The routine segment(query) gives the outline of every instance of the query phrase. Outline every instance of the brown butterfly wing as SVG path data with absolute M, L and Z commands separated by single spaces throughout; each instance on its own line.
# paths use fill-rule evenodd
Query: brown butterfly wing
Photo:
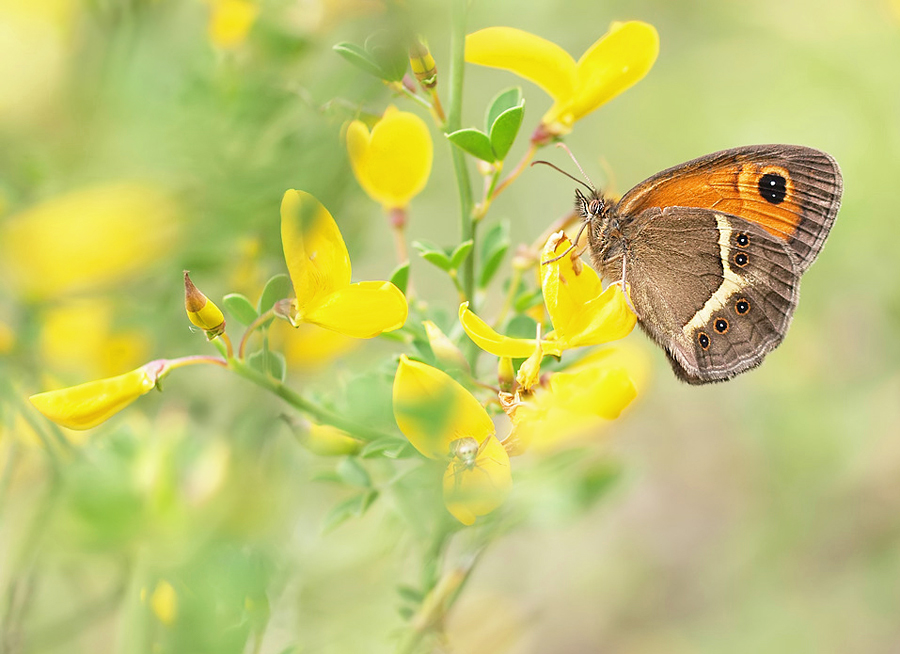
M 705 209 L 671 207 L 664 209 L 649 209 L 622 228 L 627 245 L 626 279 L 629 284 L 632 302 L 642 328 L 664 348 L 677 375 L 692 385 L 725 380 L 760 364 L 766 354 L 780 344 L 788 327 L 798 299 L 800 270 L 795 256 L 783 240 L 756 224 L 731 215 Z
M 711 154 L 665 170 L 639 184 L 625 195 L 616 207 L 616 212 L 623 217 L 634 217 L 653 207 L 661 208 L 678 206 L 711 209 L 738 216 L 760 226 L 773 236 L 784 242 L 796 257 L 800 272 L 805 271 L 818 255 L 833 224 L 841 202 L 842 178 L 838 163 L 827 153 L 809 147 L 776 144 L 740 147 Z

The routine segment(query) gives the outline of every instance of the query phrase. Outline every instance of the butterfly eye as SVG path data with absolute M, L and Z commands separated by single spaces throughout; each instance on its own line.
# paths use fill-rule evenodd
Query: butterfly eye
M 588 208 L 590 215 L 597 215 L 601 212 L 602 204 L 600 200 L 595 198 L 590 201 Z

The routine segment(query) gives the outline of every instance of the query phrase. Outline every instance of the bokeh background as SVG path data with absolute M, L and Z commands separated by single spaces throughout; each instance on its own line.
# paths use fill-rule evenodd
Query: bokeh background
M 300 448 L 280 419 L 284 405 L 220 370 L 187 369 L 112 423 L 48 449 L 39 443 L 24 397 L 34 392 L 129 370 L 152 358 L 204 352 L 207 346 L 183 319 L 182 269 L 213 299 L 238 290 L 255 300 L 266 278 L 283 271 L 277 209 L 285 188 L 308 189 L 330 208 L 346 237 L 357 279 L 384 279 L 395 265 L 386 219 L 354 181 L 339 134 L 358 107 L 380 113 L 389 102 L 418 112 L 333 53 L 332 44 L 361 41 L 388 16 L 376 0 L 267 0 L 237 23 L 216 23 L 223 0 L 0 0 L 0 392 L 3 404 L 0 431 L 0 652 L 390 652 L 403 625 L 395 586 L 417 576 L 420 543 L 400 530 L 388 501 L 331 531 L 322 526 L 346 490 L 328 480 L 329 466 Z M 900 648 L 900 226 L 895 193 L 900 162 L 900 5 L 889 0 L 720 2 L 655 0 L 527 3 L 497 0 L 470 5 L 469 29 L 508 24 L 557 42 L 577 58 L 614 20 L 643 19 L 660 30 L 660 58 L 644 81 L 580 122 L 566 141 L 597 184 L 619 193 L 661 169 L 712 151 L 749 143 L 799 143 L 829 151 L 844 169 L 844 205 L 820 259 L 804 277 L 800 304 L 788 337 L 761 368 L 725 384 L 696 388 L 677 383 L 661 354 L 638 331 L 627 339 L 646 356 L 651 372 L 635 404 L 578 455 L 605 466 L 614 481 L 600 503 L 580 502 L 563 470 L 527 462 L 511 501 L 525 517 L 487 550 L 448 622 L 451 652 L 897 652 Z M 390 342 L 351 344 L 317 334 L 298 337 L 272 334 L 288 352 L 292 381 L 307 393 L 337 386 L 350 400 L 366 395 L 367 379 L 345 374 L 350 362 L 364 366 L 396 351 Z M 571 207 L 572 182 L 545 168 L 533 168 L 497 200 L 488 220 L 510 219 L 516 239 L 529 243 Z M 409 236 L 449 245 L 457 241 L 457 202 L 448 145 L 435 130 L 435 161 L 430 183 L 410 207 Z M 521 83 L 526 101 L 526 137 L 551 102 L 539 89 L 502 71 L 467 67 L 464 126 L 480 126 L 485 105 L 502 88 Z M 448 54 L 447 6 L 422 2 L 404 8 L 445 71 Z M 411 266 L 420 294 L 451 317 L 456 310 L 456 291 L 437 271 L 418 259 Z M 545 150 L 542 156 L 569 167 L 561 151 Z M 99 243 L 109 257 L 91 258 Z

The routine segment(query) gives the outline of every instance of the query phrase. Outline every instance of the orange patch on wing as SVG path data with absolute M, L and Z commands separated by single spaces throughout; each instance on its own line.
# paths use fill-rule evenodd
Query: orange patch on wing
M 754 164 L 745 164 L 738 166 L 732 166 L 728 173 L 718 173 L 711 175 L 710 183 L 723 198 L 714 206 L 718 210 L 733 214 L 758 225 L 774 236 L 786 241 L 795 233 L 803 215 L 803 209 L 794 202 L 794 188 L 792 178 L 788 170 L 780 166 L 761 166 Z M 785 193 L 784 200 L 777 204 L 771 203 L 760 195 L 759 180 L 768 173 L 782 177 L 785 181 Z

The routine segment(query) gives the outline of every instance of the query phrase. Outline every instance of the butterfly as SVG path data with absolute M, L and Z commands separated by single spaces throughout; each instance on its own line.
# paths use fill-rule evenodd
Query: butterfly
M 623 284 L 642 329 L 665 350 L 676 376 L 692 385 L 723 381 L 755 367 L 784 339 L 798 301 L 800 278 L 818 256 L 834 222 L 841 203 L 842 177 L 838 164 L 829 154 L 809 147 L 775 144 L 746 146 L 713 153 L 664 170 L 632 188 L 617 203 L 578 179 L 589 191 L 576 190 L 576 208 L 587 231 L 591 263 L 601 276 Z

